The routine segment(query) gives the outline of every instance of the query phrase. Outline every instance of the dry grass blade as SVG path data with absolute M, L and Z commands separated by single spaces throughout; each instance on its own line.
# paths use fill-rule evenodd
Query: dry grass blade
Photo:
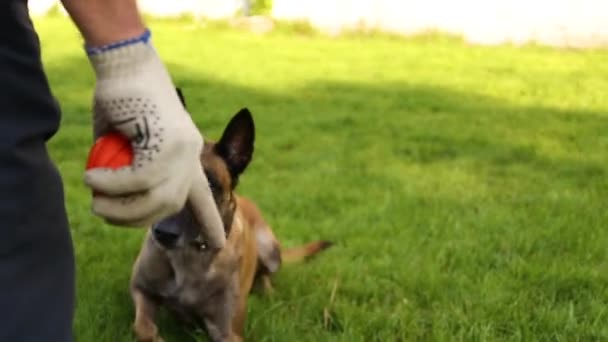
M 333 322 L 333 316 L 331 313 L 335 298 L 338 286 L 338 279 L 336 278 L 333 285 L 328 305 L 324 308 L 323 320 L 325 329 L 330 329 L 331 326 Z

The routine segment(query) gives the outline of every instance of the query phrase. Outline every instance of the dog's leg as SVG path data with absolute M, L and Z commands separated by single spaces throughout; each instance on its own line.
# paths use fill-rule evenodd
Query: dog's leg
M 274 292 L 274 288 L 272 284 L 271 275 L 266 270 L 262 270 L 256 274 L 254 282 L 254 286 L 252 290 L 261 295 L 271 296 Z
M 245 323 L 247 315 L 247 297 L 242 297 L 237 300 L 235 314 L 232 323 L 232 330 L 235 337 L 235 341 L 242 341 L 244 334 Z
M 262 284 L 263 291 L 265 295 L 271 295 L 274 293 L 274 289 L 272 285 L 271 278 L 270 274 L 262 274 L 260 277 Z
M 242 341 L 242 337 L 234 335 L 233 328 L 233 318 L 235 311 L 235 288 L 228 287 L 212 298 L 205 306 L 205 311 L 201 314 L 208 334 L 211 341 L 216 342 L 238 342 Z
M 218 317 L 209 317 L 204 320 L 207 332 L 211 341 L 216 342 L 242 342 L 243 340 L 242 336 L 232 331 L 232 325 L 228 317 L 218 319 Z
M 148 298 L 140 291 L 134 288 L 131 292 L 132 297 L 135 307 L 135 320 L 133 324 L 133 329 L 138 342 L 163 342 L 163 339 L 158 334 L 158 329 L 154 321 L 154 316 L 156 312 L 157 306 L 153 301 Z
M 241 342 L 243 341 L 242 337 L 235 334 L 228 328 L 224 325 L 223 327 L 217 324 L 221 322 L 218 322 L 210 318 L 209 319 L 205 319 L 205 323 L 210 340 L 214 342 Z M 227 325 L 230 326 L 230 324 Z

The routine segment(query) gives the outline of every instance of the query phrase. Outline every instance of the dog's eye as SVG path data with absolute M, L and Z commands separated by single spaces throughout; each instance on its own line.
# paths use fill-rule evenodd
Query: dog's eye
M 207 246 L 207 242 L 199 235 L 193 241 L 193 247 L 197 248 L 196 249 L 201 251 L 206 250 Z

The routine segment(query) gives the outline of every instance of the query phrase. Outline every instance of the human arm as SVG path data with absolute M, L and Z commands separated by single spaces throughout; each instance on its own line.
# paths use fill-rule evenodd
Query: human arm
M 83 37 L 87 46 L 101 46 L 141 35 L 146 29 L 135 0 L 62 0 L 63 5 Z

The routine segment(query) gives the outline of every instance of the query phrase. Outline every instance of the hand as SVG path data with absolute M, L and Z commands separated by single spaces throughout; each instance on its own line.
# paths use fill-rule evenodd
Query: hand
M 205 228 L 204 232 L 212 246 L 221 248 L 225 242 L 224 229 L 202 168 L 200 159 L 203 146 L 203 138 L 181 103 L 167 70 L 150 42 L 142 41 L 99 52 L 89 56 L 97 79 L 94 97 L 94 134 L 95 138 L 111 130 L 118 130 L 132 141 L 134 160 L 131 166 L 115 169 L 100 168 L 88 170 L 85 174 L 85 183 L 95 191 L 102 194 L 93 197 L 93 212 L 111 224 L 136 227 L 147 226 L 181 210 L 188 199 L 198 220 Z

